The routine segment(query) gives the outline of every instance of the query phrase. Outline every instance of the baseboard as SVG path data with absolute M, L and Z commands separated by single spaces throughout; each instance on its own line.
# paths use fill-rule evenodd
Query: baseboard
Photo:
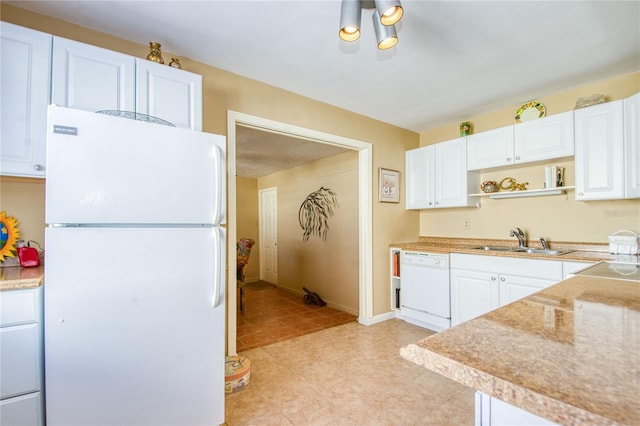
M 383 314 L 377 315 L 371 318 L 365 318 L 359 317 L 358 320 L 359 323 L 367 326 L 386 321 L 392 319 L 396 318 L 396 314 L 393 310 L 389 312 Z
M 358 311 L 354 311 L 354 310 L 348 307 L 338 304 L 332 302 L 323 298 L 323 299 L 327 304 L 326 306 L 358 317 Z M 277 285 L 275 286 L 280 289 L 288 292 L 294 294 L 299 295 L 301 300 L 306 293 L 306 292 L 297 290 Z

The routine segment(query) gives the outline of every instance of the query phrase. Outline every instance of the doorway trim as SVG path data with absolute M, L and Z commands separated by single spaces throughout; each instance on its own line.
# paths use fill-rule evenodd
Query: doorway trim
M 304 139 L 314 142 L 334 145 L 358 151 L 358 205 L 359 227 L 358 231 L 359 249 L 359 323 L 370 324 L 373 316 L 372 221 L 372 143 L 360 141 L 250 115 L 228 110 L 227 125 L 227 162 L 228 178 L 227 182 L 228 206 L 228 218 L 235 218 L 236 212 L 236 126 L 243 126 Z M 236 355 L 237 303 L 236 288 L 237 284 L 235 266 L 227 262 L 227 315 L 227 355 Z M 227 223 L 227 245 L 229 260 L 235 255 L 237 234 L 235 219 Z

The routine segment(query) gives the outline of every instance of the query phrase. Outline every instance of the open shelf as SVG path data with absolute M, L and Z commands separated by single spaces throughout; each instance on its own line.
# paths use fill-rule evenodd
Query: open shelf
M 477 197 L 481 197 L 486 196 L 493 199 L 509 198 L 528 197 L 543 196 L 558 195 L 565 194 L 569 190 L 574 190 L 576 186 L 564 186 L 562 187 L 550 188 L 526 190 L 520 191 L 504 191 L 492 193 L 484 193 L 470 194 L 470 196 Z

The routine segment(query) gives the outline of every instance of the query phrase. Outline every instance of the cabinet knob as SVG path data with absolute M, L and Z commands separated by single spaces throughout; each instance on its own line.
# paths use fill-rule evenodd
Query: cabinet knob
M 578 195 L 580 197 L 582 197 L 584 194 L 581 192 L 579 192 Z
M 502 277 L 501 276 L 500 281 L 504 282 L 506 280 L 504 279 L 506 278 Z
M 428 205 L 430 205 L 430 206 L 434 204 L 431 202 L 429 202 Z
M 520 160 L 520 157 L 518 156 L 517 155 L 515 159 L 517 160 Z
M 40 171 L 44 170 L 44 166 L 40 165 L 41 164 L 37 164 L 35 165 L 34 166 L 34 170 L 39 171 Z
M 511 157 L 509 157 L 505 160 L 508 162 L 511 162 L 512 161 Z
M 493 275 L 491 278 L 492 281 L 495 281 L 496 279 L 495 275 L 494 277 Z

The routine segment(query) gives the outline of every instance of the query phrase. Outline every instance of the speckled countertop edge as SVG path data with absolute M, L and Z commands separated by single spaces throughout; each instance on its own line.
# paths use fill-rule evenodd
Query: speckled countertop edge
M 0 291 L 23 290 L 37 288 L 43 284 L 44 278 L 44 266 L 41 265 L 37 267 L 23 268 L 18 266 L 14 267 L 6 267 L 0 268 Z
M 504 257 L 520 257 L 566 261 L 598 262 L 603 261 L 614 261 L 620 259 L 638 262 L 639 256 L 618 256 L 608 253 L 608 244 L 598 243 L 570 242 L 550 242 L 550 248 L 556 250 L 572 250 L 571 252 L 558 255 L 532 254 L 528 253 L 478 250 L 473 247 L 486 246 L 508 246 L 517 247 L 517 241 L 511 240 L 461 238 L 435 237 L 420 237 L 418 241 L 393 243 L 388 246 L 405 250 L 412 250 L 446 254 L 457 253 Z M 530 241 L 527 245 L 533 248 L 541 248 L 539 241 Z
M 640 405 L 634 396 L 638 394 L 638 384 L 632 379 L 639 371 L 637 340 L 626 341 L 621 352 L 616 353 L 607 338 L 621 331 L 598 321 L 599 316 L 591 317 L 584 309 L 579 323 L 573 311 L 574 305 L 581 309 L 581 304 L 590 302 L 628 309 L 629 324 L 620 326 L 632 333 L 640 312 L 640 284 L 592 277 L 574 277 L 525 298 L 400 349 L 403 358 L 472 388 L 560 424 L 572 425 L 583 424 L 613 425 L 622 424 L 640 424 Z M 554 333 L 539 327 L 543 323 L 526 313 L 541 307 L 552 307 L 564 311 L 558 319 L 564 324 Z M 576 362 L 574 348 L 578 324 L 582 325 L 580 336 L 584 339 L 584 330 L 601 324 L 590 337 L 588 347 L 581 341 L 579 362 L 591 361 L 580 365 L 582 372 L 588 371 L 577 384 L 573 375 Z M 607 336 L 604 341 L 598 341 L 598 337 Z M 562 329 L 570 323 L 571 329 Z

